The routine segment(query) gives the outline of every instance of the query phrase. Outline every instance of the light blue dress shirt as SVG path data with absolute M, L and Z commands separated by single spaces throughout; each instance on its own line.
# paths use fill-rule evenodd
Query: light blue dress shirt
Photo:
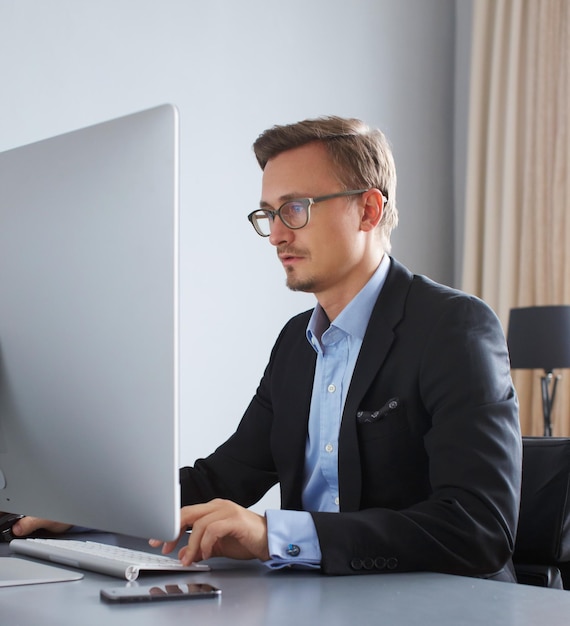
M 390 265 L 389 255 L 384 255 L 380 265 L 368 282 L 331 324 L 321 306 L 317 303 L 307 327 L 307 339 L 317 354 L 316 366 L 309 417 L 308 436 L 305 455 L 305 468 L 302 498 L 304 511 L 266 510 L 270 559 L 266 564 L 273 569 L 293 565 L 320 567 L 321 554 L 315 526 L 309 511 L 339 512 L 340 508 L 338 477 L 338 442 L 341 419 L 352 375 L 373 308 L 384 284 Z

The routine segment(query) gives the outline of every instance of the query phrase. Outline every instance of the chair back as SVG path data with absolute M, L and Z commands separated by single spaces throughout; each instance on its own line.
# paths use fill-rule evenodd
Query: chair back
M 552 566 L 565 570 L 570 566 L 570 438 L 546 437 L 523 437 L 523 462 L 521 502 L 517 535 L 513 560 L 520 564 Z

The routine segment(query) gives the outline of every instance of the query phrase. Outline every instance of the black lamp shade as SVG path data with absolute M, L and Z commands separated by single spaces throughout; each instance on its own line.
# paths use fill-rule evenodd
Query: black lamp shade
M 543 369 L 547 372 L 557 369 L 570 368 L 570 306 L 537 306 L 511 309 L 509 323 L 507 339 L 510 355 L 512 369 Z

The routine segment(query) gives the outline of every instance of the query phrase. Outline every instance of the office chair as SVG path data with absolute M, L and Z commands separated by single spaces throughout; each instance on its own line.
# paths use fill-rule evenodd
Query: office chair
M 564 589 L 570 589 L 570 438 L 546 437 L 523 437 L 523 465 L 521 503 L 518 529 L 513 558 L 519 583 Z

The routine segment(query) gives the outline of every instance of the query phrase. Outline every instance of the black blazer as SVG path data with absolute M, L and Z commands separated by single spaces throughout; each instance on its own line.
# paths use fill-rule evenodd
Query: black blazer
M 389 273 L 370 320 L 346 400 L 339 437 L 339 469 L 340 513 L 312 513 L 322 553 L 322 571 L 331 574 L 371 573 L 383 571 L 431 571 L 514 580 L 510 563 L 518 515 L 521 474 L 521 444 L 517 400 L 512 384 L 505 338 L 496 315 L 480 300 L 413 274 L 392 258 Z M 235 434 L 209 457 L 181 470 L 182 505 L 223 497 L 250 507 L 275 483 L 280 482 L 282 509 L 300 510 L 306 438 L 316 356 L 304 335 L 311 311 L 293 317 L 279 335 L 259 387 Z

